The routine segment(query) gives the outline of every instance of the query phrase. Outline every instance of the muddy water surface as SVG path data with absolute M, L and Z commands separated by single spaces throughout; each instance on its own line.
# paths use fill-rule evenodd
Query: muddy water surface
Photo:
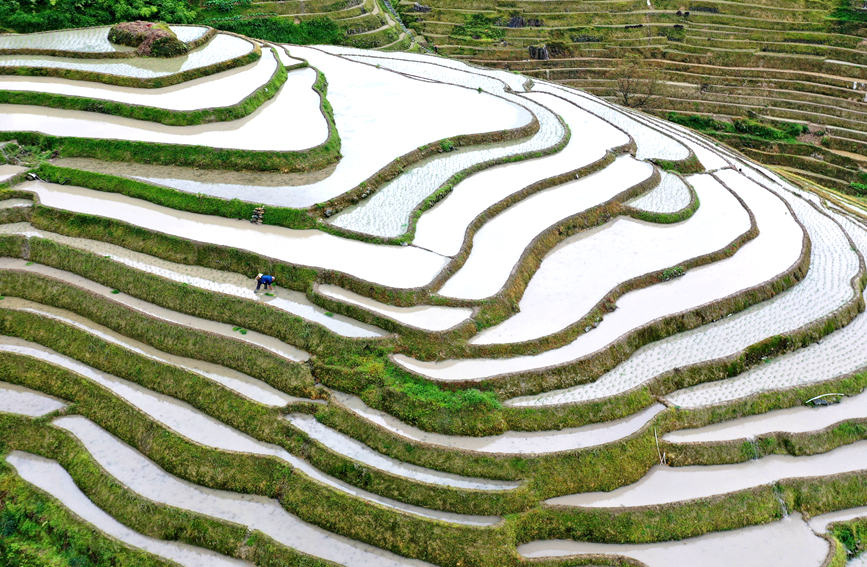
M 65 403 L 48 395 L 20 386 L 0 381 L 0 413 L 8 413 L 33 417 L 38 417 L 56 411 L 65 407 Z

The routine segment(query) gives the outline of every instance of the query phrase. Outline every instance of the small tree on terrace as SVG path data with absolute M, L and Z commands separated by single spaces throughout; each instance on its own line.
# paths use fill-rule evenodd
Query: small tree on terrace
M 652 106 L 658 93 L 659 87 L 659 76 L 656 70 L 648 67 L 641 56 L 633 55 L 627 55 L 609 75 L 615 80 L 615 94 L 624 106 L 635 108 L 644 108 Z

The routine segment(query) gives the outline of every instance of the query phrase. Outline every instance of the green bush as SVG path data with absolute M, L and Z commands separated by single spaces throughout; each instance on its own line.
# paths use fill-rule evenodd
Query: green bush
M 856 195 L 861 196 L 867 196 L 867 184 L 854 182 L 849 185 Z
M 232 12 L 235 8 L 248 6 L 252 4 L 252 0 L 207 0 L 205 3 L 205 9 L 214 10 L 218 12 L 227 13 Z
M 694 115 L 686 115 L 675 112 L 669 112 L 667 116 L 667 120 L 698 130 L 731 131 L 734 129 L 731 123 L 719 121 L 710 117 Z
M 205 23 L 215 28 L 278 43 L 287 43 L 304 45 L 311 44 L 341 44 L 345 38 L 345 31 L 332 20 L 326 17 L 319 17 L 296 24 L 285 18 L 274 17 L 270 18 L 245 19 L 241 17 L 228 18 L 209 20 Z
M 196 11 L 190 7 L 192 3 L 182 0 L 4 0 L 0 5 L 0 28 L 6 28 L 22 33 L 26 33 L 49 30 L 113 24 L 120 21 L 141 20 L 159 20 L 182 24 L 191 23 L 196 18 Z
M 493 40 L 498 40 L 503 38 L 505 34 L 504 30 L 495 26 L 496 18 L 489 18 L 479 13 L 475 13 L 466 17 L 465 23 L 454 27 L 450 36 L 474 39 Z

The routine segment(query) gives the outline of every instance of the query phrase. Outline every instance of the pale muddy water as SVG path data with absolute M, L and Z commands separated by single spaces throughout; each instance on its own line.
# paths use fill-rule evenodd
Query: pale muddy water
M 395 361 L 406 369 L 435 380 L 455 380 L 480 379 L 507 373 L 532 370 L 573 361 L 605 347 L 625 334 L 660 317 L 697 307 L 742 291 L 776 276 L 791 267 L 798 258 L 802 248 L 802 231 L 778 197 L 747 180 L 734 187 L 755 215 L 760 233 L 729 258 L 690 270 L 682 277 L 625 294 L 617 302 L 617 310 L 607 315 L 599 326 L 565 346 L 536 355 L 496 359 L 464 359 L 435 362 L 423 362 L 401 355 L 394 356 Z
M 206 44 L 182 56 L 169 58 L 155 57 L 139 57 L 116 59 L 97 59 L 70 58 L 36 55 L 0 55 L 0 67 L 38 67 L 67 69 L 96 72 L 106 74 L 137 78 L 151 78 L 160 77 L 206 66 L 242 56 L 252 51 L 254 46 L 251 42 L 239 37 L 219 33 Z
M 258 403 L 271 406 L 283 406 L 290 402 L 304 400 L 284 393 L 259 380 L 237 371 L 211 363 L 166 353 L 144 343 L 131 339 L 69 311 L 17 298 L 7 296 L 0 306 L 0 308 L 26 312 L 35 314 L 68 324 L 109 342 L 156 361 L 178 367 L 218 383 Z
M 816 408 L 804 406 L 790 408 L 718 423 L 699 428 L 674 431 L 664 434 L 663 439 L 676 443 L 692 443 L 715 442 L 754 438 L 758 436 L 774 432 L 797 433 L 816 431 L 847 420 L 867 418 L 867 391 L 855 396 L 844 398 L 840 403 Z
M 358 306 L 383 316 L 407 325 L 431 331 L 442 331 L 452 328 L 468 319 L 472 314 L 473 308 L 448 307 L 425 305 L 410 307 L 399 307 L 386 304 L 377 301 L 354 293 L 334 285 L 325 284 L 316 286 L 317 291 L 324 296 L 349 304 Z
M 198 288 L 265 303 L 276 309 L 290 313 L 319 324 L 340 335 L 355 338 L 383 337 L 389 333 L 377 327 L 360 322 L 345 316 L 334 314 L 312 303 L 303 293 L 275 286 L 271 291 L 255 293 L 255 279 L 251 276 L 212 269 L 194 265 L 176 263 L 152 256 L 128 250 L 122 247 L 99 241 L 66 236 L 37 229 L 26 223 L 14 223 L 0 226 L 0 234 L 20 234 L 30 237 L 46 238 L 66 245 L 112 259 L 129 267 Z
M 596 492 L 575 494 L 548 499 L 546 503 L 555 505 L 603 508 L 644 506 L 677 502 L 734 492 L 768 484 L 785 479 L 833 475 L 867 469 L 867 441 L 862 441 L 840 447 L 823 454 L 797 457 L 786 455 L 773 455 L 742 463 L 721 465 L 674 467 L 656 465 L 639 481 L 606 493 Z
M 526 558 L 547 558 L 596 554 L 625 556 L 642 562 L 648 567 L 697 566 L 708 567 L 766 567 L 772 565 L 791 567 L 820 567 L 828 554 L 829 546 L 827 542 L 813 533 L 797 513 L 770 524 L 711 534 L 679 541 L 644 544 L 605 544 L 564 540 L 537 541 L 519 546 L 517 551 Z
M 77 415 L 53 421 L 55 425 L 71 432 L 106 471 L 131 490 L 153 501 L 247 526 L 252 530 L 259 530 L 283 544 L 296 550 L 352 567 L 368 567 L 374 565 L 385 567 L 420 567 L 430 565 L 421 561 L 406 559 L 391 553 L 326 531 L 302 521 L 288 512 L 275 500 L 260 496 L 242 494 L 205 488 L 177 478 L 167 473 L 151 461 L 86 419 Z
M 335 165 L 309 172 L 285 173 L 273 172 L 239 171 L 212 169 L 194 169 L 189 167 L 114 162 L 85 158 L 61 158 L 53 161 L 55 165 L 132 178 L 148 182 L 149 178 L 158 179 L 170 179 L 173 184 L 180 185 L 187 183 L 204 183 L 214 185 L 248 185 L 253 188 L 261 186 L 275 187 L 281 186 L 287 189 L 293 186 L 318 181 L 330 175 Z
M 626 203 L 630 206 L 651 212 L 662 213 L 672 213 L 677 212 L 687 207 L 692 199 L 689 189 L 683 179 L 671 173 L 662 171 L 659 185 L 642 196 Z
M 418 221 L 413 244 L 451 257 L 458 253 L 465 237 L 465 232 L 472 220 L 493 204 L 537 182 L 542 178 L 555 176 L 586 166 L 602 158 L 609 149 L 627 143 L 628 139 L 626 135 L 593 115 L 553 96 L 543 94 L 524 96 L 538 101 L 563 118 L 573 131 L 568 143 L 561 151 L 549 156 L 526 161 L 501 165 L 476 173 L 457 184 L 449 195 L 423 214 Z M 582 136 L 577 132 L 593 130 L 594 137 Z
M 14 91 L 40 92 L 82 97 L 174 110 L 191 110 L 229 106 L 239 103 L 257 89 L 269 81 L 278 66 L 271 49 L 264 49 L 258 61 L 240 68 L 162 88 L 147 89 L 109 85 L 49 77 L 26 77 L 0 76 L 0 89 Z
M 235 120 L 188 126 L 169 126 L 159 123 L 91 112 L 12 104 L 0 105 L 0 111 L 4 116 L 0 129 L 4 131 L 34 131 L 54 136 L 117 140 L 258 151 L 282 152 L 308 149 L 323 143 L 328 137 L 328 126 L 319 108 L 320 101 L 318 93 L 311 88 L 316 78 L 315 70 L 307 68 L 292 71 L 276 96 L 262 105 L 248 116 Z
M 8 413 L 33 417 L 39 417 L 66 407 L 66 403 L 48 395 L 20 386 L 0 381 L 0 413 Z
M 2 164 L 4 165 L 0 165 L 0 183 L 7 181 L 17 174 L 27 171 L 28 167 L 6 164 Z
M 369 407 L 359 397 L 332 390 L 332 400 L 353 413 L 399 436 L 418 442 L 449 448 L 485 453 L 525 455 L 541 455 L 596 446 L 625 438 L 637 432 L 665 408 L 660 404 L 655 404 L 627 418 L 562 430 L 527 432 L 511 431 L 498 435 L 482 437 L 457 436 L 428 432 L 409 425 L 386 413 Z
M 405 463 L 381 454 L 361 442 L 319 423 L 314 416 L 303 414 L 291 414 L 285 417 L 293 426 L 299 429 L 315 440 L 336 452 L 354 460 L 385 471 L 421 482 L 472 490 L 498 491 L 517 488 L 520 483 L 472 478 L 438 471 Z
M 293 362 L 303 362 L 309 358 L 309 353 L 278 340 L 270 336 L 247 330 L 245 334 L 235 330 L 241 328 L 230 325 L 196 317 L 173 311 L 122 293 L 113 293 L 112 289 L 72 273 L 18 259 L 0 258 L 0 269 L 15 269 L 35 273 L 54 278 L 95 293 L 110 301 L 123 305 L 141 313 L 175 324 L 214 333 L 224 337 L 249 343 L 264 349 Z
M 77 517 L 109 536 L 122 542 L 127 545 L 159 556 L 187 567 L 235 567 L 250 566 L 250 563 L 221 555 L 212 551 L 182 543 L 154 539 L 131 529 L 122 524 L 91 502 L 61 465 L 54 461 L 43 457 L 20 451 L 12 451 L 5 459 L 15 470 L 22 479 L 54 497 Z
M 0 201 L 0 209 L 7 209 L 16 208 L 29 207 L 33 205 L 33 201 L 28 199 L 21 199 L 13 198 L 11 199 L 7 199 Z
M 410 246 L 386 246 L 345 239 L 315 230 L 297 230 L 265 225 L 254 225 L 244 220 L 233 220 L 179 211 L 120 195 L 77 187 L 35 182 L 19 185 L 20 190 L 36 192 L 44 206 L 91 214 L 96 213 L 141 227 L 189 239 L 250 251 L 285 262 L 340 271 L 371 282 L 400 288 L 421 286 L 429 282 L 446 264 L 447 259 L 431 252 Z
M 808 521 L 811 528 L 817 533 L 822 533 L 827 531 L 829 526 L 834 523 L 850 521 L 854 519 L 867 518 L 867 506 L 862 507 L 849 508 L 812 517 Z

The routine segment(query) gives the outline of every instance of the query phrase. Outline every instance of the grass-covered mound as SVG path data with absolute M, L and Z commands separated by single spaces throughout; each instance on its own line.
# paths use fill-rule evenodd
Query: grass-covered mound
M 132 21 L 134 22 L 121 22 L 111 27 L 108 36 L 109 41 L 113 43 L 137 48 L 137 53 L 146 56 L 173 57 L 185 54 L 188 50 L 188 46 L 177 37 L 167 24 L 159 22 Z

